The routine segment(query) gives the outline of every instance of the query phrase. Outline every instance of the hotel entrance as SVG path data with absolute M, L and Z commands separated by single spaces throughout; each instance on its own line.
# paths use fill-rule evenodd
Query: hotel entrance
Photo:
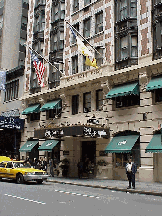
M 96 160 L 96 141 L 83 141 L 82 144 L 82 161 L 84 162 L 86 158 L 88 158 L 90 162 L 95 164 Z

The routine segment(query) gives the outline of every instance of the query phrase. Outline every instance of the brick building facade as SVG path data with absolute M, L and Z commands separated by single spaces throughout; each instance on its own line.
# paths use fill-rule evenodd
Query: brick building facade
M 70 162 L 69 176 L 77 176 L 77 165 L 81 158 L 83 161 L 86 154 L 93 163 L 98 164 L 103 160 L 107 162 L 107 166 L 96 166 L 95 176 L 113 179 L 126 179 L 124 166 L 129 156 L 133 155 L 134 159 L 138 166 L 137 177 L 140 181 L 162 181 L 161 168 L 162 164 L 161 147 L 161 139 L 158 147 L 156 139 L 160 133 L 161 125 L 162 99 L 160 90 L 162 86 L 161 38 L 161 13 L 162 3 L 158 0 L 69 0 L 62 1 L 52 0 L 30 1 L 29 3 L 28 32 L 27 45 L 31 46 L 41 54 L 58 68 L 65 75 L 60 77 L 60 73 L 43 60 L 46 67 L 44 78 L 45 87 L 41 89 L 38 85 L 34 85 L 34 71 L 31 66 L 30 55 L 27 48 L 26 69 L 26 81 L 24 85 L 24 95 L 21 99 L 27 114 L 23 115 L 26 123 L 21 145 L 22 147 L 27 141 L 38 140 L 40 147 L 47 140 L 57 140 L 57 150 L 51 150 L 52 154 L 47 151 L 39 152 L 39 156 L 53 157 L 59 155 L 59 161 L 66 157 Z M 85 57 L 78 52 L 77 45 L 67 22 L 75 27 L 101 55 L 97 53 L 84 41 L 96 58 L 99 69 L 85 66 Z M 39 20 L 39 24 L 44 23 L 42 29 L 34 30 L 38 16 L 45 18 Z M 36 117 L 34 117 L 34 107 L 38 103 L 40 107 Z M 26 153 L 21 153 L 24 158 Z M 28 113 L 27 108 L 31 108 Z

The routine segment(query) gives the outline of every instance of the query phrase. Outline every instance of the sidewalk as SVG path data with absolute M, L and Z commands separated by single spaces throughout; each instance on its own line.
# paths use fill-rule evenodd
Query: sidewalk
M 107 189 L 111 190 L 127 192 L 132 193 L 136 193 L 149 195 L 162 196 L 162 183 L 155 183 L 142 182 L 136 181 L 136 189 L 127 189 L 128 185 L 128 181 L 114 180 L 102 179 L 104 180 L 93 178 L 95 179 L 91 179 L 83 178 L 84 179 L 72 178 L 54 177 L 49 177 L 47 181 L 50 182 L 58 183 L 75 185 L 80 186 L 92 187 L 97 188 Z

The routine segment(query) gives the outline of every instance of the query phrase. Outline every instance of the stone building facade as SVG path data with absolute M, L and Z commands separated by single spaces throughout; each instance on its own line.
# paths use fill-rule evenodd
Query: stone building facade
M 56 73 L 56 71 L 44 61 L 46 68 L 44 76 L 44 81 L 45 87 L 41 88 L 37 86 L 31 91 L 33 87 L 31 79 L 32 75 L 30 56 L 27 48 L 26 69 L 26 81 L 24 85 L 24 94 L 21 99 L 23 104 L 23 109 L 27 114 L 23 115 L 26 125 L 22 137 L 21 148 L 27 141 L 37 140 L 40 146 L 48 140 L 57 140 L 57 144 L 59 151 L 55 151 L 55 147 L 51 150 L 52 154 L 47 150 L 39 152 L 39 156 L 53 157 L 59 154 L 59 160 L 67 158 L 70 162 L 69 176 L 77 176 L 77 165 L 81 158 L 83 161 L 86 154 L 92 162 L 98 165 L 95 170 L 95 176 L 113 179 L 126 179 L 125 170 L 125 163 L 131 154 L 138 166 L 136 178 L 142 181 L 162 181 L 162 175 L 161 170 L 162 166 L 161 143 L 157 147 L 157 142 L 153 142 L 157 134 L 161 134 L 161 125 L 162 99 L 160 91 L 162 84 L 161 37 L 161 13 L 162 3 L 158 0 L 99 0 L 87 0 L 43 1 L 30 0 L 29 3 L 29 16 L 27 46 L 33 46 L 34 28 L 34 14 L 38 7 L 44 7 L 45 13 L 45 23 L 42 37 L 39 31 L 41 40 L 43 44 L 40 50 L 45 59 L 50 59 L 53 64 L 57 63 L 60 71 L 64 74 L 56 84 L 51 85 L 49 78 L 51 73 Z M 84 41 L 86 45 L 96 57 L 99 69 L 95 69 L 85 66 L 85 57 L 78 52 L 76 41 L 73 37 L 68 22 L 75 27 L 79 33 L 85 37 L 101 55 L 100 55 Z M 61 36 L 62 28 L 62 24 L 64 27 L 64 49 L 62 50 L 57 37 L 50 37 L 56 34 Z M 37 103 L 40 108 L 37 112 L 41 116 L 32 118 L 34 111 L 27 112 L 27 109 L 35 106 Z M 59 4 L 60 12 L 60 16 L 51 25 L 51 18 L 57 15 L 57 10 L 52 9 L 53 5 L 55 9 Z M 106 166 L 100 166 L 103 160 L 109 164 Z M 58 45 L 57 49 L 51 48 L 51 44 Z M 53 77 L 52 83 L 56 83 L 57 78 Z M 62 69 L 61 54 L 63 62 L 63 71 Z M 21 153 L 21 156 L 26 156 L 26 153 Z M 63 10 L 65 14 L 61 16 Z

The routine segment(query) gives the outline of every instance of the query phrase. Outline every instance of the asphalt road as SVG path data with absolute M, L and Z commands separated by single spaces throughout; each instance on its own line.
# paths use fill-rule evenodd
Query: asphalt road
M 162 197 L 134 194 L 108 190 L 106 189 L 93 188 L 70 185 L 56 183 L 44 182 L 41 186 L 34 183 L 30 183 L 19 185 L 12 181 L 3 180 L 0 184 L 0 216 L 76 216 L 108 216 L 121 215 L 128 216 L 126 215 L 137 216 L 145 216 L 143 215 L 151 216 L 157 214 L 159 215 L 162 210 Z

